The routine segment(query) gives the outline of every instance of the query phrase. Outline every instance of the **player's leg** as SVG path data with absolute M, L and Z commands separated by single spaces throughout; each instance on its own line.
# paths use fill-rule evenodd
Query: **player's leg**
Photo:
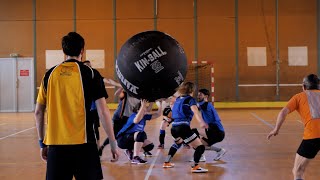
M 176 153 L 177 151 L 181 146 L 183 142 L 183 140 L 180 136 L 179 131 L 180 127 L 178 126 L 173 126 L 171 129 L 171 133 L 174 139 L 174 143 L 170 148 L 167 156 L 165 161 L 163 165 L 164 168 L 170 168 L 175 166 L 173 165 L 175 164 L 171 163 L 171 160 Z
M 297 151 L 294 164 L 294 167 L 292 171 L 295 179 L 303 179 L 304 173 L 306 168 L 311 160 L 316 156 L 320 149 L 320 138 L 318 138 L 316 139 L 302 140 L 302 141 Z
M 134 145 L 133 156 L 132 163 L 135 164 L 144 164 L 148 162 L 144 160 L 139 156 L 139 154 L 142 148 L 144 142 L 147 138 L 147 136 L 145 132 L 135 132 L 134 135 Z
M 199 133 L 201 137 L 201 142 L 206 146 L 206 150 L 211 150 L 216 152 L 217 153 L 214 159 L 215 161 L 219 160 L 224 156 L 227 151 L 223 148 L 221 148 L 213 145 L 215 144 L 222 141 L 223 140 L 225 136 L 225 132 L 219 129 L 216 125 L 210 124 L 208 129 L 199 129 Z
M 190 127 L 191 126 L 183 125 L 183 129 L 184 143 L 189 145 L 195 150 L 194 155 L 194 164 L 192 165 L 191 172 L 207 172 L 208 170 L 201 167 L 200 167 L 199 163 L 200 159 L 203 154 L 205 150 L 205 146 L 202 144 L 200 139 L 197 134 L 192 131 Z
M 153 154 L 149 151 L 153 150 L 154 146 L 154 145 L 150 140 L 146 139 L 143 143 L 143 144 L 142 148 L 144 152 L 143 153 L 145 157 L 151 157 L 152 155 Z
M 164 143 L 166 132 L 167 131 L 165 131 L 169 124 L 166 120 L 163 120 L 160 126 L 159 142 L 158 150 L 159 149 L 163 149 L 164 147 Z

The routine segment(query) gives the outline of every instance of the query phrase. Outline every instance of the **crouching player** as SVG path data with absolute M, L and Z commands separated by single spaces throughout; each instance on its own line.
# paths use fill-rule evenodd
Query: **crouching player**
M 152 107 L 153 103 L 149 103 L 145 100 L 141 100 L 141 102 L 136 105 L 133 109 L 133 114 L 129 118 L 127 122 L 117 135 L 118 148 L 125 149 L 125 153 L 132 164 L 144 164 L 148 162 L 144 160 L 138 155 L 142 149 L 146 152 L 151 151 L 154 147 L 153 143 L 147 139 L 147 135 L 144 130 L 147 120 L 158 118 L 162 112 L 160 107 L 157 112 L 150 112 L 151 108 L 147 108 L 147 104 L 149 104 L 149 107 Z

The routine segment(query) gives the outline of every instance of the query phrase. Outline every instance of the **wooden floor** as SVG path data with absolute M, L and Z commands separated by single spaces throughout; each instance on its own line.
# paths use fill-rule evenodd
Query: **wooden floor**
M 132 180 L 151 179 L 182 179 L 187 180 L 191 179 L 230 180 L 287 180 L 294 179 L 291 172 L 296 151 L 301 141 L 303 129 L 299 116 L 295 113 L 289 115 L 279 135 L 269 141 L 265 138 L 274 125 L 279 109 L 257 109 L 235 110 L 226 110 L 218 109 L 221 118 L 226 131 L 226 136 L 225 140 L 217 145 L 222 147 L 228 150 L 227 154 L 223 157 L 221 161 L 212 161 L 215 153 L 210 151 L 205 152 L 207 163 L 201 163 L 204 167 L 209 169 L 209 172 L 204 174 L 192 174 L 190 171 L 190 164 L 188 161 L 192 156 L 194 151 L 191 149 L 183 149 L 179 150 L 173 160 L 177 167 L 169 169 L 163 169 L 162 164 L 172 142 L 168 128 L 167 132 L 165 150 L 154 149 L 152 152 L 155 156 L 147 158 L 149 164 L 141 165 L 131 165 L 121 150 L 121 156 L 118 162 L 114 163 L 110 163 L 110 157 L 109 148 L 106 149 L 101 159 L 104 176 L 105 179 L 128 179 Z M 40 159 L 38 142 L 34 119 L 32 113 L 0 113 L 0 180 L 32 180 L 45 179 L 45 163 Z M 320 180 L 320 154 L 310 163 L 305 179 L 310 180 Z M 158 142 L 159 127 L 161 120 L 157 119 L 148 123 L 146 129 L 148 136 L 157 146 Z M 105 134 L 101 131 L 101 135 L 104 139 Z

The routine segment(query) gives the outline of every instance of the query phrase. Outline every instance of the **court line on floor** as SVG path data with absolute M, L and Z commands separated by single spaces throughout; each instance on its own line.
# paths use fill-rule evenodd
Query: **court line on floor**
M 0 125 L 1 126 L 6 124 L 8 123 L 3 123 L 1 124 Z
M 259 120 L 268 126 L 272 129 L 274 129 L 274 126 L 263 119 L 259 117 L 259 116 L 254 113 L 250 113 L 251 115 L 255 117 L 255 118 Z
M 302 124 L 304 123 L 300 120 L 295 120 L 297 121 Z
M 258 122 L 255 124 L 228 124 L 224 123 L 223 126 L 257 126 L 261 125 L 264 126 L 264 125 Z
M 151 174 L 152 170 L 154 166 L 158 156 L 159 156 L 160 150 L 159 148 L 156 154 L 156 156 L 152 162 L 150 166 L 146 176 L 145 176 L 144 180 L 148 180 Z
M 21 133 L 35 128 L 35 126 L 30 128 L 14 133 L 14 134 L 7 135 L 9 136 L 1 137 L 0 140 L 2 140 L 9 137 L 16 135 Z

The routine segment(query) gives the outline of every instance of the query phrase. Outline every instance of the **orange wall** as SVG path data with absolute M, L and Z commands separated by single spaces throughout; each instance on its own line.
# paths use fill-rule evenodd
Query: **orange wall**
M 45 50 L 54 50 L 61 49 L 61 38 L 75 28 L 86 40 L 86 49 L 103 49 L 105 53 L 105 68 L 99 70 L 104 77 L 114 78 L 114 64 L 115 58 L 114 51 L 119 52 L 122 45 L 129 38 L 135 34 L 144 31 L 157 29 L 171 35 L 181 44 L 185 51 L 189 62 L 194 61 L 207 61 L 215 66 L 214 78 L 215 82 L 215 101 L 236 101 L 236 72 L 237 66 L 239 71 L 239 84 L 276 84 L 276 8 L 275 1 L 257 0 L 244 0 L 238 1 L 238 15 L 239 53 L 235 51 L 236 44 L 235 25 L 235 0 L 214 1 L 210 0 L 197 0 L 197 47 L 195 41 L 194 0 L 158 0 L 156 20 L 154 17 L 154 0 L 116 0 L 116 31 L 114 33 L 113 0 L 76 0 L 76 18 L 74 14 L 74 0 L 37 0 L 36 5 L 36 42 L 37 86 L 39 86 L 42 77 L 45 72 Z M 309 73 L 317 73 L 317 8 L 316 0 L 279 0 L 279 48 L 280 70 L 280 83 L 286 84 L 291 83 L 301 83 L 302 77 Z M 33 0 L 6 0 L 1 2 L 0 11 L 0 57 L 9 57 L 9 53 L 18 53 L 26 58 L 34 56 Z M 247 101 L 275 100 L 276 91 L 275 87 L 239 87 L 239 100 Z M 288 67 L 288 46 L 308 46 L 308 66 L 298 67 Z M 261 47 L 267 47 L 267 67 L 248 67 L 247 62 L 247 47 Z M 301 87 L 280 87 L 280 100 L 287 100 L 292 95 L 300 91 Z M 114 89 L 107 89 L 110 96 L 108 102 L 114 102 Z M 76 27 L 74 27 L 74 17 L 76 20 Z M 238 65 L 235 60 L 238 54 L 238 61 Z M 195 59 L 197 53 L 199 59 Z M 157 22 L 156 27 L 153 22 Z
M 27 56 L 29 57 L 33 55 L 33 35 L 32 12 L 32 0 L 17 0 L 15 1 L 5 0 L 5 2 L 1 2 L 0 9 L 0 37 L 1 41 L 0 46 L 0 57 L 9 57 L 9 53 L 17 53 L 23 56 Z

